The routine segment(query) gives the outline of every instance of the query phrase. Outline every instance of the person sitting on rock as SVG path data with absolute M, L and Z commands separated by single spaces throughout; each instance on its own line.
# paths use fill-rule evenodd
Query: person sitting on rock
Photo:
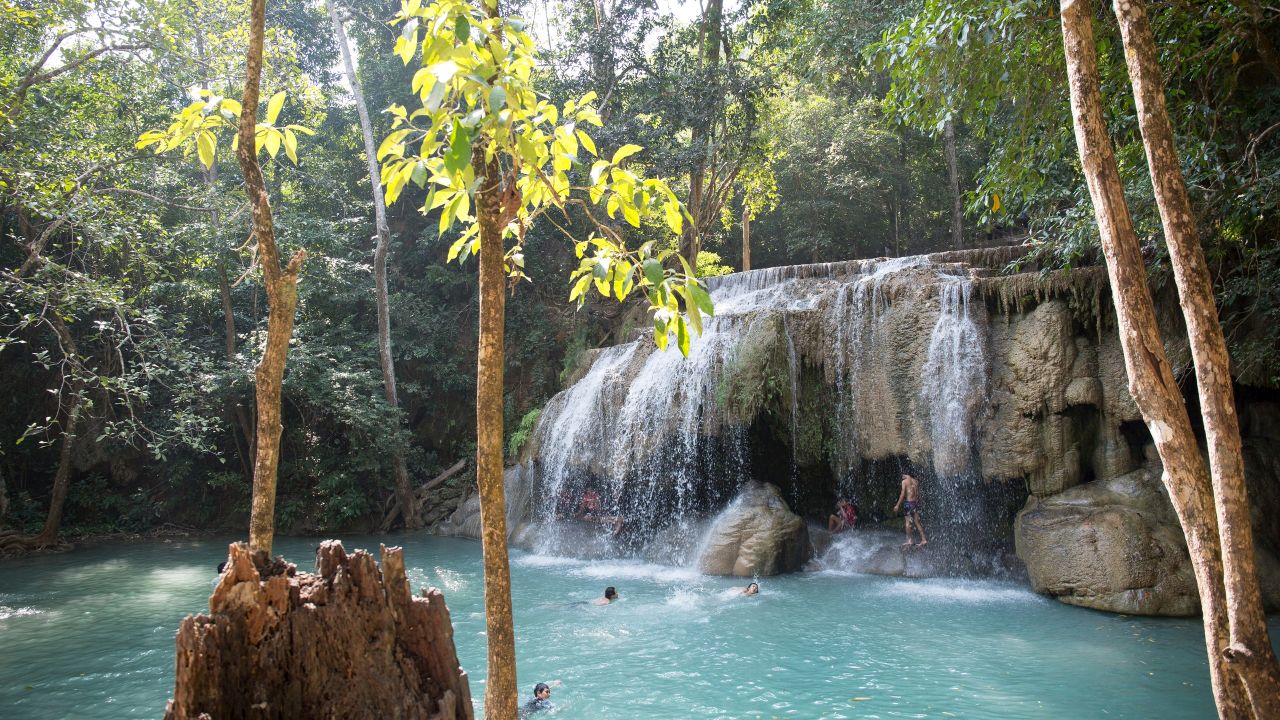
M 555 516 L 557 520 L 567 519 L 572 517 L 575 509 L 579 504 L 576 500 L 572 491 L 568 488 L 562 488 L 556 496 L 555 505 Z
M 850 502 L 844 497 L 840 497 L 837 501 L 836 506 L 836 512 L 828 517 L 828 530 L 834 533 L 841 532 L 856 527 L 858 516 L 856 505 Z
M 593 520 L 597 519 L 600 515 L 601 509 L 601 497 L 594 487 L 588 487 L 581 498 L 578 517 L 582 519 Z
M 619 598 L 618 594 L 614 586 L 609 586 L 605 589 L 603 597 L 597 599 L 592 603 L 595 605 L 608 605 Z
M 603 513 L 601 497 L 594 487 L 588 487 L 581 500 L 581 507 L 578 518 L 612 526 L 614 535 L 620 533 L 625 522 L 623 517 L 619 515 L 608 515 Z

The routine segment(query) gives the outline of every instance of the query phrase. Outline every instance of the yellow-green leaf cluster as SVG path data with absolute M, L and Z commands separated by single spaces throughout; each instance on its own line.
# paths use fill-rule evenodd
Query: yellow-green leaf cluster
M 215 163 L 220 132 L 229 130 L 235 132 L 242 109 L 241 103 L 235 99 L 219 96 L 209 90 L 199 90 L 197 99 L 175 114 L 173 123 L 165 130 L 150 130 L 141 134 L 135 146 L 140 149 L 155 145 L 156 155 L 182 147 L 188 155 L 194 149 L 201 164 L 208 168 Z M 280 128 L 276 124 L 287 95 L 281 91 L 272 96 L 268 102 L 265 122 L 255 124 L 255 152 L 260 152 L 265 148 L 274 159 L 282 148 L 293 163 L 297 164 L 298 134 L 315 135 L 314 131 L 301 125 L 291 124 Z M 232 151 L 238 146 L 238 136 L 233 134 Z

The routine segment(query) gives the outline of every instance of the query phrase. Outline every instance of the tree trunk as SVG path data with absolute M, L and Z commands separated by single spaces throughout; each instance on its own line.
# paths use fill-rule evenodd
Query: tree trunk
M 384 396 L 390 406 L 399 414 L 398 398 L 391 343 L 386 268 L 390 237 L 372 127 L 361 85 L 355 71 L 346 34 L 335 3 L 331 1 L 328 6 L 336 41 L 341 52 L 345 75 L 351 87 L 360 122 L 370 178 L 375 215 L 376 241 L 374 256 L 374 272 L 378 327 L 379 359 L 384 381 Z M 404 450 L 398 444 L 392 458 L 396 492 L 406 529 L 418 529 L 421 524 L 409 476 Z
M 707 188 L 707 176 L 710 155 L 704 148 L 690 173 L 690 188 L 687 206 L 691 219 L 683 234 L 681 251 L 692 269 L 697 267 L 697 256 L 701 250 L 702 232 L 708 224 L 706 196 L 709 190 L 714 192 L 714 188 Z M 723 0 L 708 0 L 702 19 L 700 54 L 701 68 L 710 78 L 720 63 L 720 51 L 722 43 Z M 692 127 L 691 144 L 695 146 L 711 142 L 711 131 L 715 121 L 714 114 L 719 113 L 723 98 L 716 98 L 714 105 L 715 110 L 706 110 L 707 116 Z
M 1218 316 L 1211 281 L 1185 185 L 1168 116 L 1153 32 L 1142 0 L 1119 0 L 1115 5 L 1149 167 L 1183 313 L 1196 374 L 1200 406 L 1207 441 L 1222 557 L 1230 639 L 1226 657 L 1229 668 L 1238 675 L 1248 694 L 1254 717 L 1280 719 L 1280 670 L 1269 638 L 1256 568 L 1239 426 L 1234 400 L 1228 353 Z
M 1124 198 L 1123 188 L 1103 116 L 1089 0 L 1061 0 L 1062 24 L 1075 134 L 1102 241 L 1131 392 L 1147 424 L 1164 465 L 1163 479 L 1184 531 L 1200 596 L 1213 692 L 1220 714 L 1226 718 L 1249 717 L 1240 684 L 1228 673 L 1223 652 L 1227 648 L 1228 629 L 1217 526 L 1207 468 L 1195 440 L 1186 407 L 1161 343 L 1141 251 Z
M 265 20 L 265 0 L 252 0 L 249 44 L 237 152 L 252 210 L 254 233 L 267 292 L 268 307 L 267 338 L 263 355 L 255 371 L 257 408 L 256 445 L 250 530 L 250 544 L 253 549 L 271 553 L 274 528 L 274 512 L 280 440 L 282 434 L 281 403 L 282 380 L 295 317 L 298 272 L 306 254 L 304 250 L 298 250 L 285 268 L 281 266 L 279 251 L 275 241 L 272 214 L 264 180 L 257 160 L 255 139 Z
M 1250 19 L 1250 25 L 1255 46 L 1263 64 L 1268 70 L 1274 79 L 1280 80 L 1280 53 L 1266 31 L 1266 19 L 1261 6 L 1256 0 L 1245 0 L 1242 4 Z
M 383 548 L 381 569 L 367 551 L 358 550 L 348 556 L 339 542 L 325 541 L 316 553 L 317 574 L 297 573 L 294 566 L 279 560 L 270 563 L 265 552 L 253 553 L 241 542 L 230 546 L 228 564 L 209 600 L 209 614 L 185 617 L 178 632 L 174 696 L 165 709 L 165 719 L 250 718 L 273 720 L 298 717 L 439 720 L 472 720 L 473 712 L 467 675 L 459 666 L 449 613 L 439 589 L 424 590 L 421 597 L 412 597 L 400 548 Z
M 221 258 L 218 263 L 219 279 L 219 290 L 222 306 L 224 325 L 224 340 L 229 370 L 235 370 L 237 347 L 236 331 L 230 284 L 225 263 Z M 228 408 L 230 416 L 244 440 L 250 456 L 254 454 L 254 432 L 243 405 L 233 396 L 228 399 Z M 241 446 L 239 441 L 233 438 L 237 449 Z M 216 211 L 215 214 L 214 228 L 218 227 Z M 246 466 L 246 474 L 251 476 L 251 470 Z
M 483 176 L 476 194 L 477 219 L 480 225 L 479 282 L 480 306 L 476 409 L 477 417 L 477 480 L 480 494 L 488 654 L 488 677 L 485 694 L 485 717 L 490 718 L 516 718 L 518 695 L 515 670 L 515 654 L 505 510 L 503 456 L 504 291 L 505 287 L 502 206 L 503 182 L 497 160 L 485 163 L 484 140 L 478 140 L 473 151 L 472 164 Z
M 742 271 L 748 271 L 751 269 L 750 242 L 750 223 L 751 219 L 749 210 L 744 208 L 742 215 Z
M 32 547 L 46 547 L 58 544 L 58 534 L 67 495 L 72 467 L 72 453 L 79 421 L 83 406 L 83 381 L 76 377 L 72 382 L 72 387 L 60 449 L 46 521 L 40 533 L 27 544 Z
M 961 194 L 954 127 L 953 123 L 949 118 L 944 124 L 944 149 L 948 170 L 949 187 L 952 198 L 952 218 L 951 229 L 953 249 L 964 249 L 963 232 L 963 207 Z

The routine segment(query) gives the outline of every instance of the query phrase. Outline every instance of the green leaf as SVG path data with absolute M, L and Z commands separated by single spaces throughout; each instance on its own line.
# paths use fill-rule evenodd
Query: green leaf
M 656 286 L 662 282 L 664 275 L 664 270 L 661 262 L 653 258 L 644 259 L 643 265 L 643 269 L 645 277 L 650 283 Z
M 282 136 L 280 132 L 272 129 L 266 133 L 264 140 L 265 147 L 272 158 L 276 157 L 281 147 Z
M 470 38 L 471 26 L 468 18 L 464 15 L 460 15 L 457 20 L 454 31 L 454 35 L 458 43 L 467 43 Z
M 668 343 L 668 325 L 667 321 L 655 314 L 654 321 L 654 338 L 656 346 L 661 350 L 665 350 Z
M 590 183 L 594 186 L 598 184 L 602 175 L 610 166 L 610 162 L 603 160 L 597 160 L 593 165 L 590 171 Z
M 696 307 L 708 316 L 714 316 L 714 306 L 709 294 L 698 284 L 691 284 L 688 286 L 694 300 Z
M 623 160 L 643 150 L 641 146 L 633 144 L 625 144 L 614 153 L 611 162 L 616 165 Z
M 443 159 L 445 168 L 451 172 L 460 172 L 470 163 L 472 136 L 471 131 L 455 122 L 450 140 L 449 150 L 444 153 Z
M 281 91 L 273 95 L 269 101 L 267 111 L 266 124 L 273 125 L 275 124 L 283 106 L 286 95 L 286 91 Z
M 599 156 L 593 140 L 582 129 L 577 129 L 575 134 L 576 134 L 583 147 L 594 156 Z
M 677 344 L 683 356 L 687 358 L 690 350 L 690 333 L 684 317 L 678 315 L 676 318 L 676 334 Z
M 490 112 L 495 112 L 504 107 L 507 97 L 506 89 L 499 85 L 494 85 L 490 92 L 489 98 Z
M 702 328 L 700 312 L 688 287 L 689 286 L 680 285 L 678 290 L 685 300 L 686 312 L 689 324 L 692 326 L 694 333 L 700 336 L 702 333 Z
M 458 70 L 458 64 L 451 60 L 447 60 L 431 65 L 429 69 L 436 77 L 439 82 L 444 83 L 448 83 L 456 74 Z
M 625 220 L 634 227 L 640 227 L 640 216 L 636 207 L 631 202 L 621 203 L 621 207 Z
M 200 162 L 207 168 L 211 168 L 215 158 L 216 146 L 216 136 L 211 132 L 206 130 L 200 133 L 197 137 L 197 149 Z
M 570 293 L 569 298 L 571 302 L 577 300 L 581 306 L 585 301 L 585 293 L 593 278 L 591 274 L 583 274 L 574 285 Z
M 298 158 L 296 153 L 297 145 L 297 136 L 291 129 L 287 128 L 284 131 L 284 147 L 287 155 L 292 162 L 296 165 L 298 164 Z

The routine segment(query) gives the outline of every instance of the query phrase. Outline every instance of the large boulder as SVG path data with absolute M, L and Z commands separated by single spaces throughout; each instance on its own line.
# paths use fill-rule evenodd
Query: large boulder
M 804 521 L 790 510 L 777 487 L 768 483 L 751 481 L 744 485 L 739 494 L 713 522 L 698 561 L 699 571 L 710 575 L 766 576 L 799 570 L 813 553 Z
M 1199 599 L 1182 531 L 1156 471 L 1145 468 L 1110 480 L 1094 481 L 1046 498 L 1031 497 L 1015 520 L 1015 542 L 1018 556 L 1025 562 L 1033 588 L 1069 604 L 1122 613 L 1142 615 L 1189 616 L 1199 612 Z

